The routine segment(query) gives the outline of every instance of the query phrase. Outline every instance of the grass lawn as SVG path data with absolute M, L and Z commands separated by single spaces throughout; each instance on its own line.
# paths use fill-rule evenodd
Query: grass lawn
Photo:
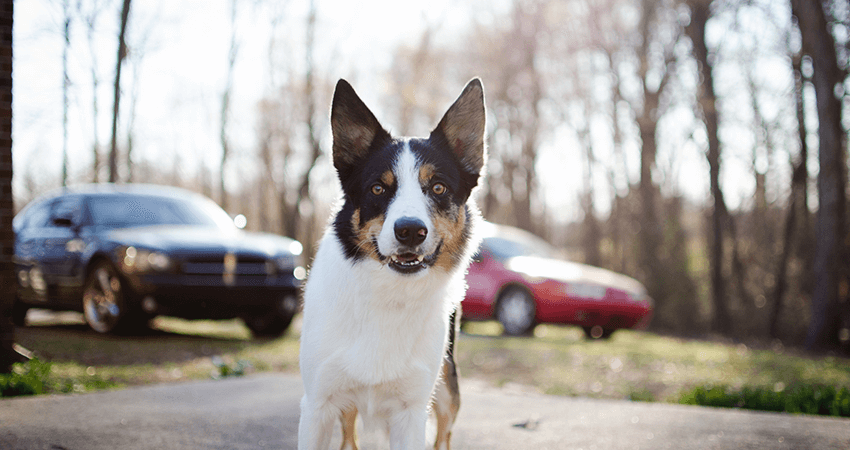
M 795 382 L 850 387 L 850 360 L 836 357 L 810 358 L 790 351 L 750 349 L 744 346 L 671 338 L 643 332 L 618 331 L 607 341 L 586 341 L 580 328 L 539 325 L 533 338 L 502 337 L 497 322 L 469 323 L 459 339 L 457 354 L 462 378 L 476 378 L 497 386 L 516 384 L 548 394 L 653 401 L 678 401 L 681 392 L 705 385 L 746 386 L 766 387 L 779 391 Z M 62 322 L 17 329 L 17 342 L 51 364 L 52 386 L 62 386 L 60 392 L 79 391 L 222 376 L 223 370 L 242 365 L 248 373 L 269 371 L 298 372 L 298 324 L 283 338 L 265 341 L 251 340 L 249 331 L 238 321 L 213 322 L 158 318 L 150 335 L 130 337 L 101 336 L 87 329 L 79 319 L 72 318 Z

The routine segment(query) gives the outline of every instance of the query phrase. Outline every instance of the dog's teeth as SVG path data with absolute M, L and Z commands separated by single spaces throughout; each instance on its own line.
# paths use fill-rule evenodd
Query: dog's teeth
M 420 263 L 424 260 L 424 255 L 421 255 L 417 257 L 417 262 Z

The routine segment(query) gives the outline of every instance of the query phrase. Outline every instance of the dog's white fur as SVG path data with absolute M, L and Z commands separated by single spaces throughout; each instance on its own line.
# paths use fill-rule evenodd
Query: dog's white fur
M 436 206 L 433 195 L 424 193 L 417 157 L 410 140 L 394 140 L 392 145 L 402 144 L 391 163 L 394 190 L 380 216 L 370 216 L 365 245 L 369 255 L 351 258 L 349 240 L 343 244 L 337 233 L 344 221 L 328 227 L 320 243 L 305 290 L 301 342 L 300 367 L 305 393 L 302 399 L 298 450 L 327 450 L 336 420 L 343 421 L 344 447 L 354 446 L 353 419 L 359 412 L 366 422 L 387 427 L 391 450 L 423 450 L 431 396 L 438 396 L 438 446 L 449 447 L 450 430 L 459 405 L 453 356 L 446 356 L 452 318 L 465 292 L 465 272 L 478 242 L 469 235 L 478 220 L 477 208 L 469 201 L 454 215 L 455 226 L 445 224 L 445 206 Z M 472 80 L 441 121 L 433 143 L 454 154 L 462 172 L 479 176 L 485 161 L 483 91 L 479 80 Z M 337 84 L 331 118 L 334 135 L 334 162 L 342 178 L 352 170 L 347 165 L 361 159 L 378 132 L 384 132 L 382 139 L 390 138 L 344 80 Z M 422 241 L 408 239 L 409 234 L 396 233 L 395 224 L 412 223 L 423 225 L 427 234 L 415 231 Z M 446 357 L 445 373 L 452 383 L 443 385 L 434 393 Z M 410 259 L 412 250 L 419 256 L 419 264 Z M 346 195 L 358 196 L 357 191 L 347 191 Z
M 419 181 L 417 163 L 415 156 L 409 149 L 409 144 L 405 144 L 405 148 L 399 155 L 396 165 L 399 184 L 395 199 L 387 210 L 384 223 L 390 225 L 383 227 L 377 241 L 379 251 L 384 255 L 392 255 L 399 246 L 392 226 L 397 220 L 403 217 L 413 217 L 421 220 L 425 225 L 428 231 L 426 239 L 422 244 L 423 254 L 429 255 L 435 251 L 439 241 L 439 236 L 435 233 L 432 221 L 428 212 L 429 202 L 422 190 Z
M 327 449 L 334 424 L 342 411 L 353 406 L 363 415 L 388 426 L 391 449 L 424 449 L 428 410 L 447 342 L 450 315 L 460 302 L 465 291 L 465 264 L 458 265 L 450 273 L 436 266 L 412 275 L 402 275 L 373 259 L 366 258 L 355 263 L 345 257 L 333 227 L 328 227 L 319 247 L 305 292 L 300 368 L 306 393 L 301 402 L 302 416 L 299 427 L 299 450 Z M 400 154 L 399 193 L 389 208 L 378 242 L 381 253 L 392 254 L 395 243 L 391 226 L 397 217 L 417 217 L 429 228 L 425 246 L 437 247 L 438 237 L 429 217 L 426 201 L 417 182 L 414 156 L 408 149 Z M 383 239 L 388 230 L 390 239 Z

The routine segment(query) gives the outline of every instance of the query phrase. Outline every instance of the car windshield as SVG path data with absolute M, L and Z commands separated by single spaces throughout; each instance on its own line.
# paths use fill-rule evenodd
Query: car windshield
M 159 225 L 198 225 L 228 229 L 233 228 L 233 224 L 228 215 L 214 203 L 192 199 L 178 199 L 174 198 L 144 195 L 109 195 L 107 196 L 94 196 L 89 199 L 89 206 L 92 222 L 96 225 L 112 228 L 120 228 Z
M 552 257 L 555 252 L 548 244 L 541 240 L 528 238 L 514 237 L 493 236 L 483 239 L 483 246 L 495 257 L 499 259 L 505 259 L 520 256 Z

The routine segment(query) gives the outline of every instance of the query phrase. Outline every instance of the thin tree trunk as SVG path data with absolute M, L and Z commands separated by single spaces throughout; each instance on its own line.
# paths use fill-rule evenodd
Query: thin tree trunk
M 62 187 L 67 186 L 68 180 L 68 123 L 69 95 L 70 81 L 68 71 L 68 51 L 70 47 L 70 26 L 71 18 L 68 0 L 63 0 L 63 7 L 64 13 L 63 34 L 64 42 L 62 55 L 63 75 L 63 145 L 62 168 Z
M 708 140 L 708 150 L 706 154 L 709 165 L 710 187 L 713 205 L 709 230 L 712 300 L 714 311 L 712 330 L 726 334 L 731 332 L 732 326 L 727 299 L 727 295 L 723 273 L 724 251 L 724 216 L 728 214 L 719 181 L 720 167 L 720 145 L 718 135 L 718 116 L 716 106 L 716 96 L 713 85 L 713 68 L 708 61 L 708 51 L 705 39 L 705 28 L 710 15 L 710 0 L 696 0 L 690 2 L 691 10 L 691 21 L 685 30 L 692 43 L 692 51 L 697 62 L 701 80 L 698 97 L 698 101 L 706 128 Z
M 772 295 L 773 306 L 769 322 L 769 336 L 774 339 L 781 338 L 779 320 L 783 312 L 783 298 L 788 285 L 787 276 L 788 262 L 795 249 L 797 240 L 793 237 L 802 233 L 796 229 L 798 221 L 804 225 L 808 220 L 807 192 L 808 174 L 807 162 L 808 156 L 808 148 L 806 140 L 805 112 L 803 95 L 804 83 L 801 67 L 802 55 L 794 55 L 792 59 L 792 68 L 795 79 L 795 94 L 796 112 L 800 150 L 797 163 L 793 166 L 790 200 L 784 230 L 781 253 L 777 267 L 776 283 Z M 808 230 L 804 228 L 801 232 L 805 235 Z
M 95 183 L 99 182 L 100 154 L 99 128 L 98 125 L 99 119 L 98 92 L 100 81 L 98 74 L 98 68 L 95 44 L 95 25 L 97 13 L 96 11 L 86 18 L 87 32 L 87 36 L 90 56 L 92 60 L 92 64 L 90 69 L 92 84 L 92 110 L 93 114 L 92 121 L 93 141 L 92 145 L 93 163 L 92 170 L 93 168 L 92 181 Z
M 121 12 L 120 29 L 118 39 L 118 47 L 116 65 L 116 71 L 114 89 L 113 115 L 112 120 L 111 143 L 109 157 L 109 182 L 114 183 L 118 181 L 117 131 L 121 91 L 120 87 L 121 71 L 126 54 L 126 46 L 125 42 L 126 30 L 130 12 L 131 0 L 123 0 L 123 4 Z
M 308 128 L 308 136 L 310 149 L 309 164 L 296 191 L 296 199 L 293 210 L 286 219 L 291 223 L 289 228 L 293 235 L 303 242 L 313 242 L 307 239 L 301 225 L 307 225 L 304 230 L 310 230 L 312 225 L 312 213 L 307 217 L 301 217 L 303 210 L 302 203 L 309 198 L 310 182 L 310 174 L 321 154 L 319 139 L 313 123 L 313 117 L 315 113 L 315 100 L 313 95 L 314 83 L 314 63 L 313 59 L 316 18 L 316 10 L 315 1 L 310 2 L 310 12 L 308 17 L 306 41 L 306 64 L 307 70 L 305 78 L 305 88 L 304 97 L 307 102 L 307 107 L 305 120 Z
M 220 115 L 220 132 L 219 136 L 222 150 L 221 156 L 219 177 L 220 205 L 223 209 L 228 210 L 228 203 L 226 185 L 226 165 L 231 151 L 227 134 L 227 128 L 229 120 L 230 104 L 230 99 L 232 88 L 234 67 L 238 53 L 238 45 L 236 34 L 237 0 L 232 0 L 231 5 L 231 37 L 230 46 L 228 54 L 228 67 L 225 87 L 222 96 Z

